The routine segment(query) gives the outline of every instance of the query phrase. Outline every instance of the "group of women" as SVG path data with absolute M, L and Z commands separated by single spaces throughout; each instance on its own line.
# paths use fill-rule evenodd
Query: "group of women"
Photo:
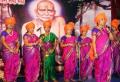
M 40 63 L 41 63 L 43 59 L 43 71 L 44 81 L 44 82 L 48 82 L 50 78 L 53 82 L 57 82 L 56 76 L 55 63 L 55 57 L 58 45 L 60 45 L 61 53 L 62 53 L 61 57 L 62 61 L 64 64 L 64 81 L 66 82 L 70 82 L 70 80 L 74 77 L 75 73 L 75 69 L 77 65 L 77 60 L 79 57 L 80 61 L 80 74 L 82 81 L 86 80 L 88 76 L 92 76 L 92 71 L 94 67 L 95 73 L 94 73 L 96 81 L 97 82 L 110 82 L 111 78 L 111 74 L 114 72 L 120 73 L 120 53 L 119 55 L 120 49 L 120 33 L 119 22 L 116 18 L 111 22 L 112 28 L 113 26 L 112 30 L 106 25 L 107 19 L 107 18 L 104 12 L 100 12 L 95 18 L 95 22 L 96 26 L 92 30 L 92 37 L 87 37 L 87 33 L 89 29 L 90 31 L 90 26 L 86 24 L 87 25 L 82 25 L 80 28 L 80 35 L 81 36 L 77 37 L 71 34 L 74 28 L 74 23 L 72 22 L 68 22 L 64 27 L 65 35 L 59 40 L 54 33 L 50 32 L 52 20 L 44 21 L 43 25 L 45 33 L 40 35 L 38 38 L 34 33 L 35 23 L 31 22 L 26 25 L 26 30 L 28 31 L 24 34 L 23 38 L 24 42 L 23 49 L 23 60 L 25 68 L 24 67 L 25 82 L 36 82 L 38 79 L 41 67 Z M 18 33 L 14 30 L 14 26 L 16 23 L 16 21 L 14 17 L 10 17 L 5 19 L 5 24 L 7 28 L 6 30 L 2 32 L 1 36 L 1 40 L 3 45 L 3 53 L 2 53 L 4 64 L 4 74 L 5 82 L 15 82 L 17 78 L 20 68 L 20 64 L 19 45 L 20 47 Z

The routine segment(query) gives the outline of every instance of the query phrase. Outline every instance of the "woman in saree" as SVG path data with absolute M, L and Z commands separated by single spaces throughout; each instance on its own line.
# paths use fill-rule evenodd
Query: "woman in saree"
M 49 79 L 53 81 L 53 82 L 57 82 L 56 78 L 55 63 L 55 49 L 57 45 L 57 38 L 55 34 L 51 32 L 50 33 L 51 25 L 51 20 L 47 20 L 49 21 L 44 21 L 44 23 L 43 24 L 45 33 L 40 35 L 41 46 L 43 58 L 43 67 L 44 75 L 43 73 L 44 77 L 44 82 L 48 82 L 49 80 Z
M 64 63 L 64 81 L 66 82 L 70 82 L 70 80 L 72 80 L 74 76 L 75 72 L 76 64 L 77 64 L 76 59 L 77 61 L 76 47 L 76 37 L 74 36 L 72 36 L 72 32 L 74 28 L 74 25 L 73 25 L 69 23 L 67 24 L 66 24 L 64 28 L 65 32 L 65 35 L 61 38 L 61 42 L 62 54 L 62 59 Z
M 25 34 L 23 38 L 24 42 L 23 51 L 23 57 L 25 68 L 24 70 L 25 74 L 25 81 L 28 82 L 36 82 L 38 79 L 40 68 L 40 51 L 38 46 L 39 42 L 39 38 L 34 34 L 34 30 L 35 26 L 34 23 L 31 22 L 27 24 L 26 27 L 27 32 Z
M 118 45 L 119 51 L 120 53 L 120 23 L 118 26 L 119 33 L 118 31 L 118 40 L 119 44 L 118 42 L 119 47 Z M 118 70 L 118 73 L 120 77 L 120 60 L 119 58 Z M 120 55 L 119 53 L 119 57 L 120 59 Z
M 112 62 L 112 53 L 111 49 L 110 40 L 113 40 L 113 38 L 112 34 L 107 26 L 106 27 L 107 18 L 104 12 L 100 12 L 95 18 L 95 22 L 97 26 L 94 28 L 93 27 L 92 34 L 92 44 L 94 52 L 95 60 L 95 76 L 96 82 L 110 82 L 111 78 Z
M 120 51 L 119 46 L 120 48 L 119 37 L 120 39 L 118 27 L 119 23 L 119 20 L 117 19 L 113 19 L 111 23 L 112 29 L 113 27 L 113 32 L 112 32 L 114 39 L 112 42 L 113 54 L 113 65 L 114 65 L 113 69 L 114 73 L 120 73 L 120 52 L 119 54 Z
M 89 54 L 90 56 L 90 51 L 92 40 L 92 39 L 86 36 L 87 32 L 89 29 L 89 25 L 84 25 L 80 27 L 80 32 L 81 34 L 78 38 L 78 44 L 80 47 L 80 74 L 81 78 L 83 81 L 87 79 L 87 77 L 92 77 L 92 70 L 93 64 L 91 60 L 90 59 Z
M 20 67 L 20 63 L 19 50 L 19 39 L 18 34 L 14 29 L 14 27 L 16 23 L 16 19 L 14 17 L 10 17 L 5 19 L 6 30 L 2 32 L 1 37 L 1 39 L 3 47 L 3 53 L 2 57 L 3 55 L 4 69 L 4 76 L 5 82 L 15 82 L 17 78 L 19 71 Z

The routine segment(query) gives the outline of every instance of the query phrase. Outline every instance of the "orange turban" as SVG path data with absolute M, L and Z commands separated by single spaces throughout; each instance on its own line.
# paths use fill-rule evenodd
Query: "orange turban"
M 118 19 L 113 19 L 111 23 L 112 27 L 118 29 L 119 21 Z
M 6 18 L 4 22 L 5 22 L 5 25 L 15 25 L 16 23 L 16 19 L 13 17 L 8 17 L 10 18 Z
M 28 30 L 32 28 L 35 28 L 35 24 L 33 22 L 29 22 L 31 23 L 26 24 L 26 29 Z
M 48 27 L 46 28 L 51 28 L 52 21 L 51 20 L 47 20 L 46 22 L 45 20 L 43 24 L 44 28 Z
M 89 30 L 90 26 L 86 24 L 86 25 L 81 26 L 80 29 L 81 34 L 83 32 L 87 32 Z
M 68 22 L 68 24 L 72 25 L 74 27 L 75 26 L 74 22 Z
M 66 24 L 64 27 L 64 31 L 66 32 L 68 30 L 73 30 L 74 29 L 73 25 L 69 24 Z
M 98 23 L 99 25 L 99 21 L 102 19 L 106 20 L 104 21 L 107 22 L 107 18 L 104 12 L 102 12 L 98 14 L 95 18 L 95 23 Z

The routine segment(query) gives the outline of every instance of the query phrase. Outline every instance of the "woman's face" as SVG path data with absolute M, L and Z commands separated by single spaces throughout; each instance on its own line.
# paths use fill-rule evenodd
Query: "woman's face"
M 67 35 L 71 35 L 73 30 L 71 29 L 67 29 L 66 32 Z
M 45 32 L 48 33 L 50 32 L 51 27 L 44 27 Z
M 34 28 L 30 28 L 29 30 L 28 28 L 28 32 L 32 34 L 34 33 Z
M 112 31 L 116 31 L 117 30 L 116 27 L 111 28 L 114 30 Z
M 103 18 L 99 20 L 99 24 L 97 24 L 101 27 L 104 27 L 105 25 L 105 20 Z
M 7 27 L 9 29 L 13 29 L 14 27 L 14 25 L 10 24 L 8 24 Z
M 87 32 L 85 30 L 83 33 L 82 31 L 82 36 L 86 36 Z

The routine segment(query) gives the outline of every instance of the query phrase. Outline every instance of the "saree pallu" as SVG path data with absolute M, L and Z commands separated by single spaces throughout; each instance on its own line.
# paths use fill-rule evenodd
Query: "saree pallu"
M 40 57 L 40 51 L 38 46 L 37 45 L 29 46 L 24 45 L 23 48 L 23 58 L 25 67 L 24 71 L 25 75 L 25 78 L 26 82 L 34 82 L 38 80 L 40 68 L 40 60 L 41 62 Z M 36 43 L 34 42 L 38 41 L 38 37 L 34 34 L 30 35 L 26 33 L 23 38 L 29 39 L 28 40 L 28 42 L 31 43 Z
M 11 82 L 15 81 L 17 78 L 18 74 L 20 70 L 20 61 L 19 52 L 14 53 L 10 52 L 7 48 L 5 48 L 3 44 L 3 50 L 2 54 L 4 54 L 2 56 L 4 64 L 4 77 L 6 81 Z M 6 34 L 8 33 L 4 31 L 2 34 L 3 37 L 4 35 L 5 39 L 6 42 L 10 48 L 15 49 L 16 47 L 16 45 L 18 41 L 18 37 L 17 32 L 13 31 L 12 33 L 14 33 L 12 35 Z
M 113 73 L 117 73 L 120 74 L 120 43 L 117 41 L 119 40 L 115 41 L 112 41 L 113 54 L 112 52 L 113 56 Z M 119 35 L 118 33 L 116 36 Z M 119 39 L 120 37 L 120 36 L 118 37 Z
M 34 82 L 38 79 L 39 75 L 40 67 L 40 55 L 39 48 L 36 46 L 29 47 L 25 46 L 24 45 L 23 50 L 24 56 L 23 56 L 25 68 L 24 70 L 25 72 L 25 76 L 26 82 Z
M 48 79 L 55 80 L 56 80 L 56 76 L 55 65 L 55 52 L 52 52 L 52 53 L 47 56 L 48 55 L 44 56 L 44 62 L 43 60 L 44 64 L 44 80 L 50 80 Z
M 18 53 L 14 54 L 15 53 L 8 52 L 10 51 L 6 49 L 6 50 L 3 51 L 3 56 L 4 54 L 3 58 L 4 66 L 4 74 L 5 80 L 11 82 L 11 81 L 15 81 L 17 78 L 20 68 L 20 58 Z
M 96 28 L 92 29 L 94 30 L 92 31 L 96 33 L 96 49 L 98 56 L 97 60 L 96 58 L 95 61 L 95 74 L 96 82 L 110 82 L 111 78 L 112 64 L 112 53 L 111 46 L 109 42 L 110 40 L 109 39 L 109 35 L 106 29 L 106 27 L 104 27 L 101 31 Z
M 68 46 L 63 48 L 63 53 L 62 58 L 64 62 L 64 79 L 65 79 L 69 80 L 73 78 L 75 73 L 75 69 L 77 65 L 77 59 L 75 46 Z M 76 42 L 76 38 L 74 36 L 68 37 L 63 36 L 62 39 L 63 43 L 66 44 L 70 44 L 68 43 L 74 44 Z M 65 38 L 65 39 L 64 40 L 64 38 Z
M 81 45 L 80 50 L 80 75 L 82 79 L 84 79 L 88 77 L 88 76 L 92 76 L 92 75 L 93 61 L 90 60 L 89 53 L 91 47 L 90 44 L 92 42 L 90 38 L 87 37 L 85 38 L 80 41 Z

